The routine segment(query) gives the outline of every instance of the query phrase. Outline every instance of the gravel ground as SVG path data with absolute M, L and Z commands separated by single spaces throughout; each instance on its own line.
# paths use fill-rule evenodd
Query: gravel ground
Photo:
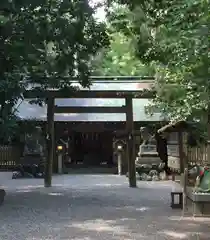
M 39 179 L 10 180 L 12 174 L 8 173 L 0 173 L 0 182 L 7 192 L 5 202 L 0 208 L 0 240 L 58 240 L 62 239 L 87 240 L 132 240 L 136 239 L 153 240 L 163 240 L 167 239 L 172 240 L 178 239 L 199 240 L 210 239 L 210 219 L 194 219 L 189 217 L 181 218 L 181 211 L 171 209 L 169 196 L 173 182 L 139 182 L 137 189 L 128 188 L 127 180 L 124 176 L 100 175 L 73 175 L 55 176 L 53 179 L 53 187 L 48 189 L 43 188 L 43 180 Z

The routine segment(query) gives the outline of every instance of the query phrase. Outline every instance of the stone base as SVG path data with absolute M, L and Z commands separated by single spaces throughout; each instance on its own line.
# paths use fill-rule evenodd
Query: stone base
M 210 193 L 203 193 L 205 194 L 200 193 L 196 193 L 190 192 L 188 189 L 187 198 L 187 210 L 195 217 L 210 217 Z
M 210 217 L 210 202 L 193 202 L 192 199 L 188 198 L 187 199 L 187 210 L 195 217 Z
M 152 156 L 152 154 L 150 158 L 150 156 L 138 157 L 136 159 L 136 163 L 140 165 L 141 164 L 148 164 L 152 165 L 150 164 L 155 164 L 157 165 L 162 163 L 162 160 L 158 157 Z
M 2 205 L 3 204 L 6 193 L 4 189 L 0 189 L 0 205 Z

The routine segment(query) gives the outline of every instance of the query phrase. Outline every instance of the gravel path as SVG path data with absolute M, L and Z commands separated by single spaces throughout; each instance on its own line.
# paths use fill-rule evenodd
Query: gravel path
M 132 240 L 136 239 L 151 240 L 163 240 L 167 239 L 172 240 L 178 239 L 199 240 L 210 239 L 210 219 L 204 219 L 180 218 L 180 211 L 171 209 L 169 196 L 172 186 L 172 182 L 139 182 L 137 190 L 128 188 L 127 179 L 123 177 L 107 175 L 73 175 L 55 176 L 53 179 L 53 187 L 48 189 L 43 188 L 43 180 L 39 179 L 19 180 L 10 180 L 10 173 L 0 173 L 0 181 L 8 193 L 4 204 L 0 208 L 0 240 L 65 240 L 69 239 L 80 240 Z

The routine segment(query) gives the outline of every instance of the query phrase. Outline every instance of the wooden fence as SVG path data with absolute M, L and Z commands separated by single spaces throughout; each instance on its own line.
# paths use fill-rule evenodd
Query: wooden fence
M 185 164 L 190 165 L 195 165 L 210 166 L 210 159 L 208 159 L 208 155 L 207 153 L 210 146 L 210 145 L 205 145 L 205 144 L 195 147 L 190 147 L 186 144 L 184 144 L 184 166 Z M 168 159 L 170 167 L 174 169 L 180 169 L 179 147 L 179 146 L 175 144 L 169 144 L 168 147 L 168 153 L 169 157 Z
M 208 159 L 208 153 L 207 155 L 209 145 L 202 145 L 198 147 L 193 147 L 185 146 L 184 148 L 188 163 L 188 164 L 192 164 L 192 165 L 196 164 L 201 165 L 209 165 L 210 163 L 210 159 Z
M 21 153 L 19 148 L 14 146 L 0 146 L 0 169 L 3 170 L 9 170 L 13 169 L 16 164 L 19 161 Z M 184 150 L 185 154 L 188 164 L 210 165 L 210 158 L 209 160 L 207 156 L 208 156 L 207 151 L 210 146 L 206 145 L 202 145 L 198 147 L 194 147 L 192 148 L 184 144 Z M 169 151 L 171 156 L 178 156 L 178 145 L 168 145 Z
M 18 147 L 12 146 L 0 146 L 0 169 L 3 170 L 12 170 L 16 164 L 17 162 L 20 158 L 20 149 Z

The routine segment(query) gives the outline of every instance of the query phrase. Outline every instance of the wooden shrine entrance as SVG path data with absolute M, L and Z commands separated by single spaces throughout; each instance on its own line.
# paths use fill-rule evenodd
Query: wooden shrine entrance
M 56 142 L 61 142 L 61 139 L 66 139 L 68 143 L 69 148 L 68 149 L 68 161 L 64 162 L 65 167 L 71 171 L 71 169 L 94 167 L 100 168 L 101 167 L 113 167 L 113 130 L 107 128 L 103 122 L 99 123 L 87 122 L 82 122 L 75 124 L 61 123 L 58 125 L 55 124 L 55 138 Z M 57 171 L 57 161 L 54 161 L 54 167 L 56 173 Z M 65 136 L 62 134 L 66 133 Z
M 86 90 L 81 90 L 76 92 L 66 93 L 65 95 L 63 91 L 55 90 L 49 90 L 44 93 L 44 96 L 46 96 L 47 108 L 47 126 L 48 154 L 46 162 L 46 166 L 45 187 L 51 186 L 52 174 L 53 163 L 55 148 L 54 120 L 54 114 L 57 113 L 114 113 L 126 113 L 126 127 L 125 132 L 127 144 L 128 169 L 129 175 L 129 187 L 136 187 L 136 181 L 135 158 L 135 144 L 134 137 L 133 114 L 133 98 L 152 98 L 153 94 L 147 89 L 142 90 L 136 91 L 127 90 L 129 91 L 115 90 L 108 91 Z M 125 105 L 118 107 L 94 107 L 90 106 L 84 107 L 77 107 L 55 106 L 55 99 L 59 98 L 104 98 L 108 99 L 116 98 L 125 99 Z M 26 96 L 28 98 L 34 98 L 43 97 L 43 92 L 41 97 L 37 91 L 28 90 Z
M 100 165 L 112 166 L 113 164 L 113 155 L 112 136 L 112 132 L 96 132 L 92 131 L 94 132 L 73 132 L 72 135 L 72 142 L 73 144 L 70 156 L 71 156 L 71 166 L 73 167 L 76 165 L 85 166 L 83 167 L 92 166 L 102 166 Z

